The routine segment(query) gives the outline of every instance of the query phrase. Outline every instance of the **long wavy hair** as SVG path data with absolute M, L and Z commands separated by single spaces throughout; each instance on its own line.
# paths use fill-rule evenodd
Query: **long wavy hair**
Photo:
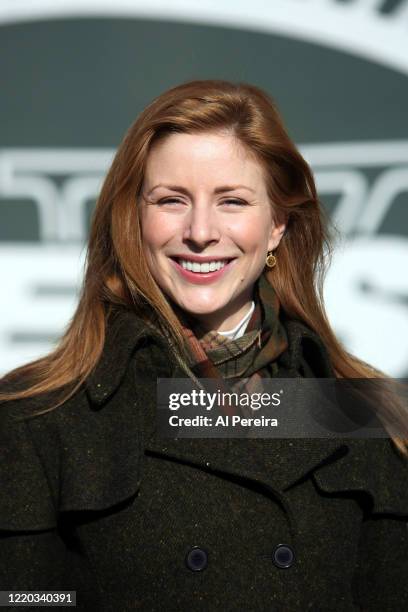
M 60 390 L 57 403 L 38 414 L 57 408 L 77 391 L 97 364 L 103 350 L 107 318 L 112 309 L 119 306 L 135 311 L 147 321 L 151 321 L 153 313 L 157 327 L 169 340 L 179 360 L 186 361 L 186 344 L 179 321 L 166 297 L 149 272 L 143 248 L 139 206 L 147 156 L 154 143 L 174 133 L 198 134 L 208 132 L 229 133 L 256 159 L 263 169 L 269 198 L 275 215 L 282 215 L 287 221 L 286 230 L 277 249 L 278 265 L 265 273 L 280 301 L 282 308 L 290 318 L 302 321 L 319 335 L 327 348 L 336 377 L 384 379 L 387 375 L 347 352 L 332 330 L 324 308 L 323 291 L 324 278 L 332 255 L 334 229 L 319 201 L 312 171 L 288 135 L 274 100 L 262 89 L 246 83 L 234 83 L 222 80 L 196 80 L 183 83 L 156 97 L 139 115 L 124 136 L 105 179 L 93 213 L 88 244 L 84 277 L 76 310 L 55 349 L 45 356 L 13 370 L 4 377 L 5 381 L 20 383 L 0 394 L 1 401 L 23 398 Z M 390 435 L 402 455 L 408 456 L 408 439 Z M 402 418 L 401 406 L 394 402 L 395 414 Z

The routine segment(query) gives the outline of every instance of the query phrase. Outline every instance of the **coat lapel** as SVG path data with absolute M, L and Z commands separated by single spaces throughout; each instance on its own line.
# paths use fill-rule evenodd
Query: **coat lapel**
M 321 467 L 328 462 L 333 461 L 347 453 L 347 447 L 342 440 L 320 439 L 234 439 L 229 438 L 207 439 L 174 439 L 164 440 L 153 436 L 145 445 L 145 450 L 168 459 L 190 464 L 202 469 L 231 475 L 253 480 L 272 488 L 284 491 L 317 467 Z
M 186 374 L 178 364 L 174 364 L 163 339 L 145 327 L 142 321 L 131 311 L 122 311 L 112 321 L 107 331 L 105 347 L 101 360 L 86 384 L 86 391 L 94 409 L 103 409 L 106 404 L 110 405 L 109 412 L 123 422 L 125 410 L 141 411 L 137 420 L 142 431 L 129 432 L 126 441 L 138 439 L 145 454 L 154 454 L 168 460 L 193 465 L 200 469 L 253 480 L 283 492 L 312 473 L 318 486 L 325 492 L 366 490 L 374 501 L 377 511 L 406 510 L 406 501 L 397 502 L 399 488 L 407 489 L 406 472 L 398 471 L 400 458 L 394 458 L 389 439 L 372 440 L 322 439 L 242 439 L 220 438 L 214 439 L 186 438 L 174 439 L 160 438 L 155 427 L 156 413 L 156 377 L 185 378 Z M 279 360 L 279 376 L 293 377 L 302 363 L 317 377 L 333 376 L 326 350 L 318 336 L 300 322 L 290 320 L 286 324 L 290 345 Z M 120 468 L 128 474 L 140 472 L 137 456 L 125 444 L 121 450 Z M 122 383 L 127 389 L 126 395 L 114 393 Z M 145 343 L 151 348 L 142 355 L 137 349 Z M 382 478 L 384 464 L 387 472 L 388 485 Z M 123 397 L 127 397 L 126 406 L 123 405 Z M 401 482 L 401 473 L 406 480 Z
M 252 479 L 279 490 L 285 490 L 316 468 L 337 460 L 348 452 L 348 447 L 343 439 L 279 439 L 273 438 L 241 439 L 221 438 L 168 439 L 160 438 L 155 431 L 146 446 L 146 450 L 171 459 L 193 464 L 202 469 L 212 470 Z M 325 347 L 319 337 L 301 322 L 292 320 L 285 320 L 285 326 L 289 340 L 288 349 L 279 357 L 277 378 L 282 378 L 298 376 L 300 367 L 308 367 L 309 374 L 322 378 L 334 376 Z M 175 365 L 172 374 L 172 378 L 184 378 L 185 374 L 179 365 Z

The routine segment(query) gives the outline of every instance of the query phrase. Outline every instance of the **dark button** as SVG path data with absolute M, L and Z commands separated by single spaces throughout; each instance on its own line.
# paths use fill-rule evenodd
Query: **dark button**
M 294 560 L 294 554 L 293 549 L 289 546 L 285 544 L 279 544 L 275 549 L 273 555 L 273 561 L 276 566 L 280 568 L 288 568 L 293 564 Z
M 206 568 L 208 563 L 208 556 L 207 552 L 203 549 L 195 545 L 188 553 L 185 560 L 187 567 L 193 571 L 200 571 Z

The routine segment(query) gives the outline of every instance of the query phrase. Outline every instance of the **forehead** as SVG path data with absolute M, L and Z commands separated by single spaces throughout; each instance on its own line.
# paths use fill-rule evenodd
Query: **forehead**
M 145 183 L 158 182 L 167 183 L 171 182 L 179 184 L 187 182 L 205 182 L 212 181 L 226 183 L 244 183 L 253 188 L 263 182 L 263 167 L 247 149 L 235 138 L 229 134 L 205 133 L 203 134 L 173 134 L 154 144 L 148 153 L 145 171 Z

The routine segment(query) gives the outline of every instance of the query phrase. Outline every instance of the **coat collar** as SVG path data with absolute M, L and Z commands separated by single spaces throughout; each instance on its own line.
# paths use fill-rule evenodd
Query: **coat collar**
M 346 453 L 347 449 L 341 440 L 328 439 L 319 441 L 304 439 L 297 440 L 257 439 L 224 440 L 210 439 L 162 439 L 153 434 L 145 445 L 147 451 L 164 455 L 170 459 L 180 459 L 200 466 L 260 480 L 264 483 L 284 488 L 289 486 L 306 473 L 331 457 Z M 86 391 L 91 402 L 98 408 L 103 407 L 113 395 L 123 381 L 130 362 L 138 347 L 151 339 L 164 351 L 168 351 L 163 338 L 145 325 L 138 315 L 129 310 L 116 310 L 107 325 L 105 344 L 102 355 L 94 371 L 86 380 Z M 318 337 L 301 322 L 291 320 L 285 322 L 289 343 L 287 350 L 279 357 L 279 376 L 295 376 L 300 363 L 306 358 L 313 359 L 317 377 L 329 376 L 331 372 L 324 346 Z M 179 364 L 172 364 L 170 356 L 162 352 L 163 359 L 158 359 L 156 364 L 161 377 L 186 377 L 185 373 Z M 151 382 L 152 387 L 146 396 L 143 408 L 148 414 L 155 414 L 156 391 L 154 375 Z M 253 453 L 256 445 L 258 454 Z M 168 370 L 163 374 L 163 367 Z
M 136 349 L 150 338 L 164 349 L 168 350 L 162 337 L 148 326 L 134 311 L 118 308 L 112 312 L 107 321 L 105 335 L 105 341 L 101 356 L 94 369 L 85 382 L 85 386 L 87 394 L 92 403 L 100 407 L 112 396 L 122 382 L 132 356 Z
M 172 365 L 173 360 L 165 339 L 159 333 L 148 327 L 138 314 L 130 310 L 118 308 L 111 313 L 107 323 L 104 347 L 100 359 L 85 383 L 87 393 L 91 401 L 97 406 L 102 406 L 114 393 L 122 381 L 130 361 L 138 346 L 149 340 L 158 345 L 163 351 L 163 359 L 160 365 L 168 364 L 168 377 L 185 377 L 186 373 L 179 364 Z M 283 315 L 288 338 L 288 347 L 279 357 L 278 361 L 280 368 L 278 376 L 289 377 L 298 375 L 299 367 L 306 363 L 313 368 L 314 376 L 324 378 L 334 376 L 330 363 L 327 351 L 321 339 L 310 329 L 300 321 L 288 319 Z
M 179 365 L 173 365 L 165 343 L 161 337 L 145 325 L 134 312 L 122 309 L 112 317 L 107 328 L 105 345 L 100 361 L 86 383 L 86 392 L 94 407 L 110 405 L 102 419 L 113 420 L 112 431 L 120 438 L 121 453 L 119 462 L 117 448 L 112 448 L 112 458 L 105 460 L 112 465 L 105 473 L 105 480 L 110 473 L 114 479 L 111 489 L 115 494 L 109 503 L 118 502 L 133 494 L 140 484 L 140 456 L 134 449 L 142 445 L 145 453 L 152 453 L 166 460 L 173 460 L 193 465 L 197 468 L 249 479 L 277 491 L 284 492 L 311 473 L 318 488 L 327 493 L 356 491 L 365 493 L 371 501 L 374 512 L 384 512 L 408 516 L 408 491 L 406 484 L 408 473 L 408 463 L 398 456 L 389 439 L 246 439 L 162 439 L 155 433 L 148 432 L 148 425 L 156 411 L 156 383 L 154 375 L 146 381 L 146 393 L 142 400 L 136 402 L 134 371 L 124 377 L 138 346 L 151 339 L 161 349 L 156 352 L 159 377 L 184 377 Z M 325 347 L 318 336 L 298 321 L 286 321 L 290 347 L 282 354 L 280 376 L 285 372 L 290 376 L 302 362 L 313 365 L 315 376 L 321 377 L 333 375 Z M 72 508 L 103 507 L 106 502 L 90 496 L 70 502 L 67 491 L 67 505 Z M 92 426 L 88 431 L 86 449 L 101 444 L 98 432 Z M 87 452 L 80 460 L 81 470 L 86 470 L 86 462 L 99 455 Z M 90 475 L 98 471 L 95 465 L 89 465 Z M 135 418 L 139 424 L 135 430 L 131 424 Z M 119 386 L 122 391 L 109 401 Z M 103 481 L 103 491 L 110 484 Z M 124 423 L 128 423 L 124 431 L 120 433 Z M 139 474 L 133 480 L 131 474 Z

